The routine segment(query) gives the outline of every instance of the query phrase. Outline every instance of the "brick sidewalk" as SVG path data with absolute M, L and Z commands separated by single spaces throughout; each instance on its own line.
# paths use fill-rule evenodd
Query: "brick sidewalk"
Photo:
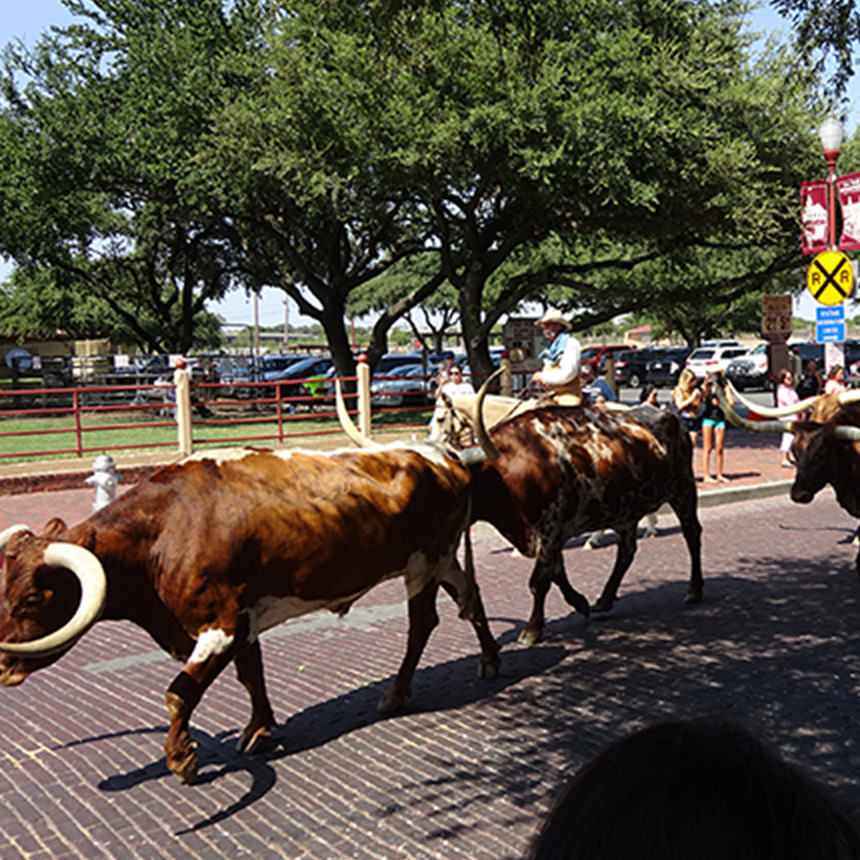
M 527 614 L 529 560 L 515 558 L 490 529 L 476 528 L 476 564 L 493 633 L 503 645 L 501 675 L 492 682 L 478 680 L 475 636 L 444 596 L 439 599 L 440 622 L 421 661 L 406 709 L 386 719 L 375 712 L 405 647 L 405 607 L 401 582 L 386 583 L 368 594 L 342 619 L 323 613 L 296 619 L 265 634 L 263 649 L 270 695 L 280 724 L 272 751 L 256 756 L 236 756 L 232 747 L 248 713 L 247 697 L 231 671 L 224 672 L 195 711 L 192 731 L 203 760 L 200 783 L 187 788 L 166 771 L 162 750 L 167 721 L 162 694 L 178 668 L 141 631 L 126 623 L 100 622 L 64 657 L 17 688 L 0 691 L 0 856 L 7 860 L 65 860 L 69 858 L 392 858 L 493 860 L 522 857 L 564 779 L 611 740 L 662 718 L 717 713 L 740 719 L 834 787 L 855 810 L 860 809 L 858 725 L 860 721 L 860 604 L 849 540 L 854 524 L 827 495 L 805 508 L 778 497 L 704 509 L 705 603 L 685 608 L 687 555 L 676 523 L 662 520 L 659 538 L 643 541 L 611 614 L 587 620 L 570 613 L 554 588 L 547 603 L 547 637 L 530 650 L 514 642 Z M 615 557 L 610 548 L 583 553 L 579 540 L 564 551 L 571 580 L 593 601 Z M 92 499 L 88 490 L 3 498 L 1 526 L 37 511 L 10 510 L 7 502 L 43 501 L 43 513 L 86 514 Z

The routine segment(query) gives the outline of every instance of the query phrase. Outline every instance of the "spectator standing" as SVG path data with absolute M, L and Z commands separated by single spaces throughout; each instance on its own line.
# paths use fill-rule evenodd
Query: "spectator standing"
M 617 396 L 604 377 L 595 377 L 594 365 L 587 362 L 582 365 L 580 372 L 580 379 L 582 390 L 582 397 L 583 403 L 589 403 L 595 405 L 599 405 L 608 401 L 617 401 Z
M 828 371 L 823 393 L 839 393 L 847 389 L 845 370 L 842 365 L 836 364 L 831 367 Z
M 660 408 L 658 399 L 659 395 L 657 386 L 653 384 L 645 384 L 640 391 L 639 400 L 640 405 L 648 405 L 656 408 Z
M 777 378 L 777 407 L 791 406 L 799 402 L 800 398 L 798 393 L 793 386 L 793 374 L 787 367 L 779 372 Z M 795 465 L 791 457 L 791 448 L 794 437 L 792 433 L 784 432 L 781 437 L 780 445 L 781 459 L 781 466 L 790 468 Z M 785 416 L 785 420 L 800 420 L 799 412 L 794 414 Z
M 701 405 L 702 393 L 697 383 L 695 374 L 690 368 L 684 368 L 679 375 L 678 382 L 672 392 L 671 399 L 672 404 L 679 415 L 690 436 L 693 447 L 695 447 L 700 423 L 699 411 Z
M 799 376 L 797 387 L 797 392 L 800 399 L 805 399 L 812 396 L 816 396 L 822 392 L 824 384 L 821 374 L 814 359 L 809 359 L 806 364 L 805 368 Z
M 701 416 L 702 444 L 702 466 L 703 478 L 706 483 L 725 482 L 729 480 L 723 473 L 724 457 L 724 448 L 726 429 L 726 417 L 715 394 L 713 380 L 708 377 L 703 386 Z M 710 476 L 710 454 L 713 449 L 715 456 L 715 477 Z M 729 403 L 732 407 L 734 403 L 731 389 L 727 388 L 725 393 Z
M 471 382 L 464 381 L 461 367 L 455 366 L 451 366 L 444 376 L 440 373 L 436 391 L 435 398 L 438 399 L 443 393 L 450 398 L 457 396 L 470 395 L 474 395 L 475 391 Z
M 538 322 L 550 344 L 539 354 L 544 363 L 542 369 L 534 373 L 532 378 L 534 382 L 545 389 L 547 396 L 560 405 L 579 405 L 582 401 L 581 382 L 579 377 L 580 369 L 581 348 L 578 340 L 571 335 L 572 326 L 556 308 L 549 308 Z

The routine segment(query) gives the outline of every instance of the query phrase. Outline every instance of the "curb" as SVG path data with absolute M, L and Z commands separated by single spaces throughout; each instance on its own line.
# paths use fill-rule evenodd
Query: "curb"
M 781 480 L 730 488 L 722 488 L 699 493 L 699 507 L 704 508 L 744 501 L 766 498 L 788 493 L 793 482 L 792 480 Z M 666 511 L 671 510 L 666 506 Z

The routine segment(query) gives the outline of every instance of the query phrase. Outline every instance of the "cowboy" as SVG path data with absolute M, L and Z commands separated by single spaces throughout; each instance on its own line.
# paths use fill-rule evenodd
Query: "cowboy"
M 580 405 L 582 398 L 581 384 L 579 376 L 581 347 L 578 341 L 570 333 L 572 326 L 556 308 L 549 308 L 536 324 L 542 326 L 545 336 L 551 343 L 539 354 L 543 361 L 543 369 L 533 374 L 533 381 L 544 388 L 547 396 L 560 405 Z

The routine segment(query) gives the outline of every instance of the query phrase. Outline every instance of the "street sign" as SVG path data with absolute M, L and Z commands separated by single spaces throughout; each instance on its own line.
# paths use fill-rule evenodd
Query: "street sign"
M 816 343 L 842 343 L 845 339 L 845 310 L 843 305 L 816 308 Z
M 784 337 L 792 333 L 792 312 L 793 300 L 790 294 L 782 295 L 762 295 L 762 334 L 767 338 L 775 338 Z
M 853 288 L 854 271 L 850 261 L 846 255 L 838 251 L 828 250 L 817 255 L 810 264 L 807 274 L 807 286 L 813 297 L 822 304 L 829 305 L 841 304 L 844 299 L 849 296 Z

